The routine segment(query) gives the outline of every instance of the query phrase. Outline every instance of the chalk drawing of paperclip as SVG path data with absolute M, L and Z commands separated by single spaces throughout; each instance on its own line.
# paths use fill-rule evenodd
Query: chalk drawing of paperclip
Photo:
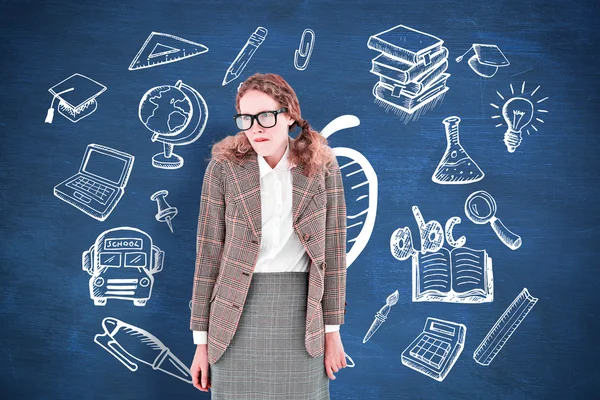
M 313 30 L 307 28 L 303 32 L 300 41 L 299 49 L 296 49 L 294 59 L 294 65 L 296 69 L 300 70 L 304 70 L 307 68 L 313 50 L 315 38 L 315 34 Z M 302 58 L 303 64 L 300 66 L 299 61 L 300 56 Z

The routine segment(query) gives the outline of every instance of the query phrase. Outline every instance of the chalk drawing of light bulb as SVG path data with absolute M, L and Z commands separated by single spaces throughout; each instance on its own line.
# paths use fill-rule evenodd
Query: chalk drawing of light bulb
M 502 108 L 502 115 L 507 124 L 508 128 L 504 135 L 504 142 L 509 152 L 513 153 L 520 144 L 522 139 L 522 129 L 526 127 L 532 120 L 534 109 L 532 102 L 522 97 L 514 97 L 507 101 Z
M 510 154 L 515 152 L 516 148 L 521 144 L 523 131 L 530 135 L 529 126 L 537 132 L 538 130 L 534 123 L 544 123 L 541 115 L 549 112 L 544 109 L 539 109 L 538 104 L 548 99 L 548 96 L 534 102 L 533 97 L 540 87 L 539 85 L 531 92 L 527 94 L 524 81 L 521 86 L 521 92 L 515 95 L 515 90 L 512 84 L 510 84 L 511 96 L 506 98 L 500 92 L 496 92 L 498 96 L 505 103 L 502 107 L 490 102 L 491 106 L 501 111 L 501 115 L 493 115 L 492 119 L 499 118 L 503 118 L 507 126 L 504 136 L 504 142 Z M 505 123 L 498 123 L 495 127 L 501 127 Z M 540 113 L 539 117 L 534 116 L 536 113 Z M 531 100 L 527 97 L 533 98 Z

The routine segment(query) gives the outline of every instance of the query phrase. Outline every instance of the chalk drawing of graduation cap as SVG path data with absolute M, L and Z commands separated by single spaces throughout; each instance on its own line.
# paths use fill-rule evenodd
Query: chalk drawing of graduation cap
M 108 89 L 103 85 L 92 79 L 79 73 L 75 73 L 69 77 L 47 90 L 54 96 L 52 102 L 47 114 L 45 122 L 52 123 L 54 112 L 53 104 L 56 98 L 60 99 L 58 106 L 59 113 L 74 123 L 90 115 L 96 110 L 97 106 L 96 97 Z
M 510 65 L 510 64 L 500 49 L 496 45 L 484 44 L 473 44 L 464 54 L 456 58 L 457 63 L 461 62 L 464 56 L 472 50 L 476 53 L 467 61 L 472 70 L 479 75 L 486 78 L 490 78 L 494 76 L 500 67 L 504 67 Z

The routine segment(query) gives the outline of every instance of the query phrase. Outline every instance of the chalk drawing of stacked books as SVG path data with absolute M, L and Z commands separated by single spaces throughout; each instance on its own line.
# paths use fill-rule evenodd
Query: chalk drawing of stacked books
M 391 109 L 406 122 L 417 119 L 421 114 L 437 105 L 443 98 L 448 89 L 446 82 L 450 75 L 446 71 L 448 67 L 448 50 L 443 45 L 443 40 L 434 36 L 402 25 L 398 25 L 392 28 L 376 34 L 369 37 L 367 44 L 368 48 L 379 51 L 379 55 L 372 60 L 372 66 L 370 72 L 378 76 L 380 80 L 373 86 L 373 93 L 376 103 L 386 108 L 386 112 Z

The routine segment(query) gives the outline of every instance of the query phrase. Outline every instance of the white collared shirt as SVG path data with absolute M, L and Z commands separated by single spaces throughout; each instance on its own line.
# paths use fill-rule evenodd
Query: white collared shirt
M 292 205 L 292 174 L 291 169 L 294 165 L 289 163 L 289 142 L 285 152 L 275 168 L 271 168 L 262 156 L 257 155 L 260 174 L 262 219 L 261 242 L 258 258 L 253 273 L 288 272 L 307 272 L 310 262 L 310 258 L 295 232 L 293 228 Z M 207 344 L 207 331 L 193 331 L 194 344 Z M 331 332 L 339 330 L 339 325 L 325 325 L 325 332 Z
M 262 221 L 262 236 L 259 254 L 253 273 L 284 272 L 304 272 L 308 271 L 310 259 L 293 228 L 292 205 L 292 180 L 291 165 L 288 160 L 289 148 L 289 143 L 285 153 L 275 168 L 271 168 L 262 156 L 257 156 L 260 174 Z

